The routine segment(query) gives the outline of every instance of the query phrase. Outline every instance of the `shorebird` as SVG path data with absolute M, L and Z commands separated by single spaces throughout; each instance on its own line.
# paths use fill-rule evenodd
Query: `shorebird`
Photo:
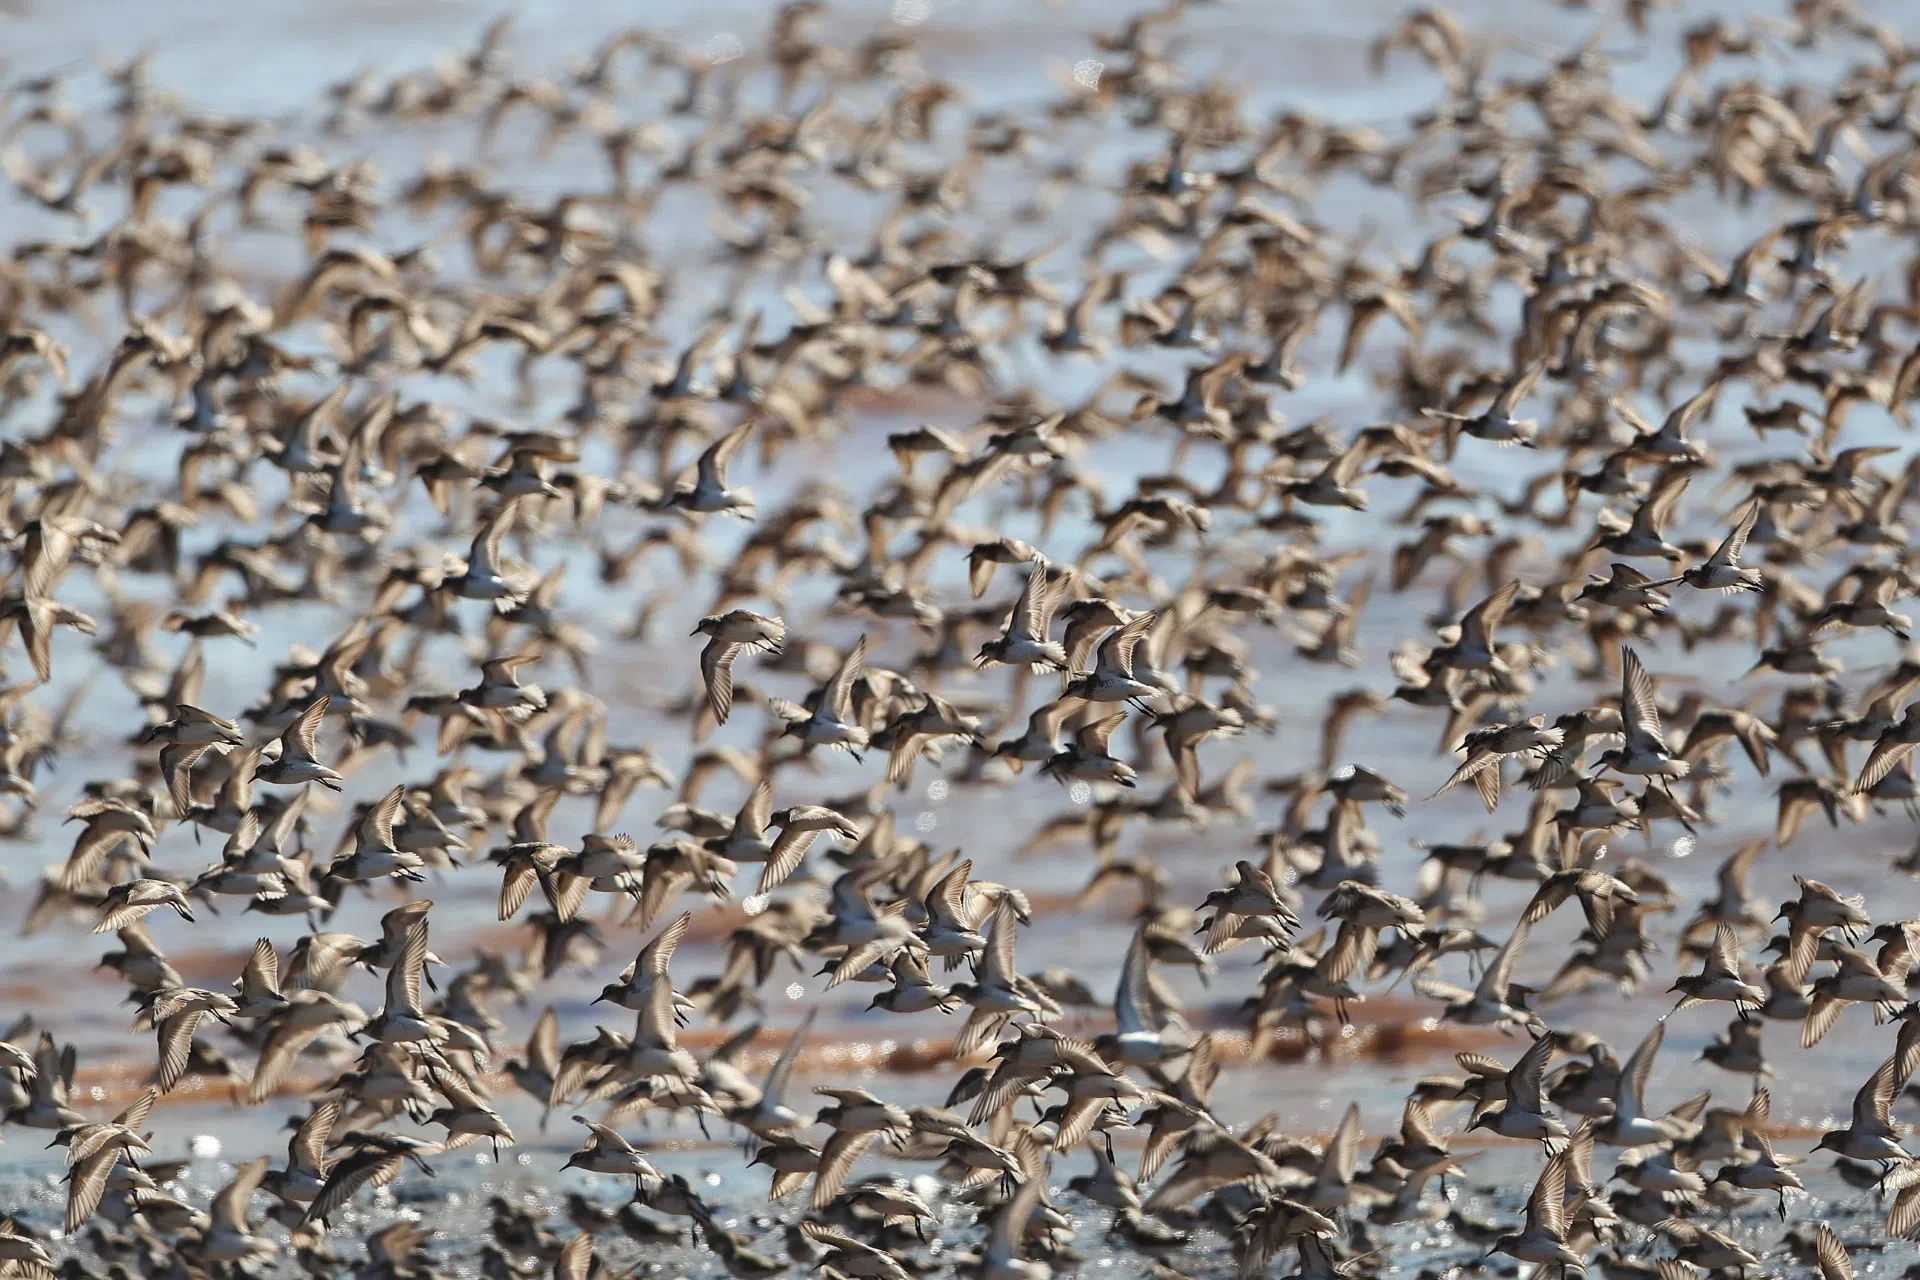
M 333 1160 L 328 1154 L 329 1139 L 342 1110 L 342 1103 L 337 1098 L 319 1102 L 301 1121 L 289 1141 L 286 1168 L 268 1171 L 261 1182 L 264 1189 L 287 1203 L 303 1209 L 317 1198 L 325 1187 Z
M 868 743 L 870 733 L 855 720 L 852 710 L 852 687 L 865 670 L 866 637 L 862 636 L 844 658 L 835 673 L 819 691 L 811 711 L 781 699 L 770 699 L 767 704 L 785 724 L 784 734 L 797 738 L 809 748 L 823 745 L 845 749 L 857 762 Z
M 831 1126 L 833 1134 L 821 1151 L 809 1206 L 816 1211 L 825 1208 L 839 1194 L 854 1164 L 875 1138 L 883 1134 L 905 1133 L 912 1128 L 912 1121 L 907 1112 L 895 1105 L 883 1101 L 865 1090 L 816 1087 L 815 1092 L 833 1100 L 833 1105 L 816 1114 L 815 1122 Z
M 1109 746 L 1111 735 L 1126 719 L 1125 713 L 1121 712 L 1084 723 L 1066 747 L 1041 763 L 1040 774 L 1065 783 L 1070 779 L 1107 782 L 1133 789 L 1137 775 L 1133 767 L 1112 754 Z
M 445 1039 L 446 1032 L 422 1010 L 421 986 L 428 955 L 428 929 L 424 916 L 412 925 L 407 933 L 403 953 L 387 970 L 385 1006 L 364 1027 L 365 1033 L 383 1042 L 402 1043 Z
M 1689 568 L 1676 577 L 1649 584 L 1652 588 L 1679 582 L 1701 590 L 1713 590 L 1726 593 L 1761 589 L 1764 580 L 1758 571 L 1740 565 L 1739 561 L 1758 516 L 1760 508 L 1758 503 L 1749 503 L 1736 521 L 1735 526 L 1706 560 Z
M 1060 643 L 1049 639 L 1053 615 L 1062 597 L 1073 584 L 1072 573 L 1054 571 L 1043 558 L 1034 558 L 1020 595 L 1013 607 L 1001 635 L 983 645 L 974 659 L 977 665 L 996 664 L 1021 666 L 1043 671 L 1065 669 L 1068 663 L 1066 650 Z
M 1476 1115 L 1469 1129 L 1485 1128 L 1503 1137 L 1540 1142 L 1549 1153 L 1556 1151 L 1568 1136 L 1568 1131 L 1561 1121 L 1546 1112 L 1544 1081 L 1545 1066 L 1553 1050 L 1552 1037 L 1542 1035 L 1504 1075 L 1504 1105 Z
M 424 1158 L 443 1150 L 439 1146 L 403 1136 L 355 1130 L 345 1135 L 341 1144 L 348 1150 L 335 1158 L 328 1171 L 324 1186 L 308 1207 L 304 1221 L 326 1223 L 362 1190 L 377 1189 L 391 1183 L 410 1162 L 427 1174 L 432 1173 Z
M 1848 1159 L 1884 1165 L 1910 1163 L 1913 1158 L 1901 1145 L 1899 1133 L 1891 1123 L 1891 1105 L 1910 1075 L 1913 1063 L 1898 1052 L 1882 1061 L 1853 1098 L 1850 1123 L 1845 1127 L 1824 1133 L 1816 1146 L 1816 1150 L 1831 1150 Z
M 724 614 L 701 619 L 692 633 L 711 637 L 701 653 L 700 667 L 709 707 L 717 723 L 725 724 L 730 714 L 733 701 L 732 663 L 744 648 L 778 656 L 786 642 L 786 626 L 780 619 L 738 608 Z
M 191 769 L 211 749 L 244 745 L 245 737 L 236 723 L 189 704 L 174 705 L 174 716 L 150 727 L 141 734 L 141 744 L 161 743 L 161 770 L 166 779 L 177 810 L 183 815 L 192 807 Z
M 1599 758 L 1596 771 L 1612 770 L 1619 773 L 1659 780 L 1683 778 L 1691 771 L 1688 763 L 1672 754 L 1665 743 L 1653 682 L 1634 651 L 1630 648 L 1622 650 L 1622 679 L 1621 710 L 1624 742 L 1622 747 L 1603 752 Z
M 1110 633 L 1098 646 L 1095 666 L 1093 671 L 1071 678 L 1062 691 L 1062 697 L 1100 703 L 1129 702 L 1139 704 L 1158 695 L 1159 689 L 1135 679 L 1135 654 L 1158 618 L 1157 612 L 1138 614 Z
M 1683 993 L 1673 1012 L 1711 1001 L 1731 1001 L 1743 1019 L 1766 1000 L 1765 993 L 1744 978 L 1738 940 L 1732 929 L 1724 920 L 1715 925 L 1711 947 L 1702 958 L 1702 968 L 1699 974 L 1681 975 L 1669 990 Z
M 271 1257 L 279 1253 L 276 1241 L 253 1232 L 248 1219 L 248 1202 L 261 1185 L 270 1163 L 267 1158 L 261 1157 L 237 1168 L 234 1178 L 214 1197 L 209 1224 L 192 1251 L 209 1262 L 242 1262 Z
M 277 759 L 262 761 L 254 770 L 253 779 L 274 784 L 297 786 L 315 782 L 335 791 L 344 790 L 344 780 L 340 774 L 320 762 L 317 756 L 317 735 L 330 703 L 330 696 L 323 695 L 298 714 L 280 737 L 281 751 Z
M 1645 1092 L 1655 1058 L 1664 1039 L 1666 1021 L 1657 1021 L 1621 1069 L 1610 1115 L 1594 1125 L 1592 1130 L 1595 1140 L 1613 1146 L 1636 1147 L 1672 1140 L 1682 1135 L 1672 1123 L 1648 1116 Z
M 405 786 L 396 786 L 381 799 L 369 806 L 353 831 L 353 847 L 349 854 L 334 861 L 326 870 L 325 879 L 352 882 L 364 882 L 388 878 L 416 883 L 424 881 L 422 870 L 426 864 L 418 854 L 400 849 L 396 843 L 395 828 L 401 817 L 406 794 Z
M 155 993 L 148 1015 L 157 1031 L 159 1044 L 159 1063 L 156 1085 L 162 1094 L 172 1091 L 186 1070 L 193 1041 L 193 1032 L 204 1017 L 211 1016 L 228 1025 L 239 1008 L 233 998 L 222 993 L 185 987 L 173 987 Z
M 1530 924 L 1523 918 L 1516 926 L 1471 991 L 1423 975 L 1413 981 L 1415 989 L 1421 995 L 1444 1002 L 1444 1018 L 1472 1025 L 1521 1026 L 1536 1028 L 1543 1026 L 1538 1016 L 1527 1009 L 1511 978 L 1530 932 Z
M 155 879 L 141 878 L 114 885 L 107 893 L 102 904 L 104 912 L 92 932 L 99 933 L 118 930 L 139 920 L 155 909 L 167 906 L 190 924 L 195 918 L 180 887 L 170 882 Z
M 1566 1200 L 1566 1167 L 1563 1156 L 1555 1156 L 1549 1159 L 1527 1202 L 1524 1230 L 1499 1236 L 1490 1251 L 1503 1253 L 1525 1262 L 1563 1266 L 1576 1271 L 1584 1270 L 1586 1258 L 1568 1247 L 1568 1212 Z
M 1064 752 L 1066 748 L 1059 739 L 1059 732 L 1066 719 L 1085 705 L 1080 699 L 1063 697 L 1044 704 L 1034 710 L 1028 718 L 1026 730 L 1020 736 L 1005 739 L 996 745 L 993 752 L 994 758 L 1006 761 L 1017 774 L 1027 763 L 1044 762 Z
M 0 349 L 0 633 L 18 632 L 21 672 L 0 680 L 0 835 L 30 860 L 50 811 L 74 826 L 20 888 L 22 1022 L 0 1030 L 0 1117 L 68 1145 L 61 1245 L 42 1249 L 34 1211 L 0 1226 L 0 1273 L 241 1272 L 271 1261 L 248 1200 L 260 1188 L 308 1269 L 332 1266 L 323 1227 L 365 1223 L 369 1275 L 609 1276 L 610 1232 L 747 1280 L 795 1267 L 871 1277 L 960 1270 L 1001 1279 L 1219 1257 L 1322 1279 L 1406 1266 L 1444 1236 L 1544 1267 L 1670 1280 L 1779 1255 L 1845 1272 L 1838 1236 L 1730 1237 L 1702 1215 L 1845 1181 L 1892 1196 L 1883 1226 L 1849 1218 L 1861 1248 L 1920 1225 L 1920 1183 L 1891 1111 L 1915 1061 L 1912 910 L 1872 862 L 1917 808 L 1910 523 L 1920 471 L 1890 438 L 1917 398 L 1911 51 L 1897 30 L 1840 2 L 1702 19 L 1629 3 L 1637 48 L 1514 50 L 1433 5 L 1400 18 L 1375 53 L 1418 60 L 1362 129 L 1324 93 L 1262 123 L 1245 77 L 1193 74 L 1224 30 L 1196 6 L 1168 5 L 1084 32 L 1095 54 L 1016 101 L 940 51 L 917 10 L 849 39 L 798 0 L 751 35 L 689 48 L 631 27 L 550 68 L 537 12 L 419 67 L 356 74 L 304 110 L 270 84 L 258 119 L 170 95 L 156 63 L 22 70 L 0 138 L 0 190 L 15 202 Z M 1763 1088 L 1739 1111 L 1697 1096 L 1650 1115 L 1660 994 L 1735 1005 L 1696 1033 L 1713 1068 L 1791 1084 L 1797 1114 L 1833 1102 L 1832 1076 L 1766 1042 L 1763 1021 L 1788 1021 L 1841 1072 L 1874 1070 L 1826 1170 L 1796 1166 Z M 424 1158 L 522 1130 L 560 1104 L 595 1121 L 566 1167 L 634 1181 L 623 1208 L 518 1182 L 425 1256 L 437 1204 Z M 1374 1048 L 1401 1051 L 1429 1019 L 1534 1036 L 1513 1065 L 1471 1051 L 1400 1099 L 1400 1132 L 1363 1151 Z M 223 1079 L 238 1106 L 298 1094 L 285 1167 L 263 1173 L 260 1125 L 220 1130 L 237 1177 L 222 1194 L 161 1155 L 185 1150 L 178 1096 Z M 1506 1201 L 1445 1202 L 1453 1102 L 1477 1129 L 1550 1146 L 1522 1227 Z M 725 1151 L 711 1191 L 659 1159 L 718 1115 L 781 1197 L 812 1188 L 776 1236 L 732 1199 Z M 1278 1104 L 1337 1035 L 1359 1049 L 1330 1142 Z M 1575 995 L 1603 981 L 1649 1032 L 1623 1065 Z M 87 1025 L 75 971 L 91 960 L 137 1011 L 133 1032 Z M 1524 813 L 1481 831 L 1445 793 L 1471 783 L 1488 813 L 1519 780 Z M 1476 202 L 1437 230 L 1387 200 L 1388 189 Z M 643 784 L 665 789 L 654 843 L 626 835 Z M 95 923 L 118 940 L 70 966 L 60 945 Z M 1116 1129 L 1145 1135 L 1137 1182 L 1113 1167 Z M 835 1102 L 810 1121 L 786 1095 L 803 1072 Z M 1058 1183 L 1071 1189 L 1113 1215 L 1094 1239 Z M 566 1154 L 527 1143 L 513 1167 L 550 1175 Z M 798 1023 L 761 1080 L 759 1030 Z M 1624 1148 L 1609 1191 L 1590 1169 L 1595 1143 Z M 1793 877 L 1777 940 L 1757 900 Z M 673 920 L 633 956 L 612 931 Z M 1635 1253 L 1627 1225 L 1651 1227 L 1673 1258 Z M 1232 37 L 1286 43 L 1288 13 Z M 1389 780 L 1432 766 L 1431 804 Z M 1730 65 L 1775 57 L 1782 89 Z M 888 1172 L 856 1177 L 882 1137 Z
M 699 514 L 724 513 L 752 521 L 755 513 L 755 499 L 752 491 L 744 487 L 728 487 L 727 473 L 730 462 L 755 425 L 750 419 L 717 440 L 699 455 L 690 481 L 683 481 L 666 494 L 661 503 L 662 508 L 676 508 Z
M 785 1105 L 783 1100 L 792 1074 L 817 1011 L 809 1011 L 779 1054 L 760 1088 L 760 1095 L 754 1103 L 728 1113 L 728 1118 L 764 1140 L 805 1127 L 805 1119 Z
M 588 1147 L 570 1155 L 564 1167 L 581 1169 L 590 1172 L 633 1177 L 636 1195 L 640 1195 L 645 1187 L 659 1185 L 664 1179 L 637 1149 L 613 1129 L 576 1115 L 573 1120 L 587 1127 L 589 1134 Z

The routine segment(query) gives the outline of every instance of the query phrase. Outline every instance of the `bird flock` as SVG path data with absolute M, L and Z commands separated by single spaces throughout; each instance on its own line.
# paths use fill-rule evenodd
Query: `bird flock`
M 1650 1280 L 1785 1266 L 1851 1278 L 1850 1252 L 1920 1237 L 1920 1158 L 1896 1113 L 1920 1060 L 1919 921 L 1829 887 L 1838 848 L 1911 843 L 1920 662 L 1898 603 L 1920 590 L 1904 513 L 1920 494 L 1920 457 L 1903 444 L 1920 381 L 1920 49 L 1845 0 L 1735 18 L 1632 0 L 1548 50 L 1420 7 L 1371 45 L 1373 68 L 1418 104 L 1379 128 L 1342 124 L 1201 65 L 1203 5 L 1091 16 L 1090 56 L 1004 108 L 937 73 L 939 27 L 911 0 L 878 24 L 795 0 L 749 43 L 618 30 L 551 75 L 516 65 L 511 21 L 422 69 L 356 75 L 288 118 L 217 117 L 158 86 L 148 61 L 9 80 L 0 99 L 0 174 L 21 215 L 0 259 L 0 657 L 1 836 L 46 864 L 11 890 L 31 960 L 98 940 L 133 1022 L 104 983 L 21 1009 L 0 1041 L 0 1129 L 51 1142 L 63 1204 L 0 1205 L 0 1276 L 429 1275 L 438 1249 L 490 1280 L 611 1276 L 610 1243 L 734 1277 L 1072 1274 L 1099 1233 L 1133 1273 L 1346 1276 L 1524 1266 Z M 1214 1096 L 1223 1071 L 1346 1102 L 1335 1064 L 1368 1003 L 1470 1047 L 1417 1082 L 1367 1160 L 1359 1104 L 1323 1134 Z M 452 1151 L 582 1190 L 557 1221 L 536 1198 L 494 1197 L 481 1240 L 431 1237 Z M 253 1108 L 287 1128 L 204 1199 L 184 1157 L 187 1105 Z M 1770 1080 L 1842 1104 L 1793 1058 L 1839 1028 L 1872 1071 L 1835 1128 L 1776 1119 Z M 1666 1107 L 1655 1072 L 1671 1020 L 1733 1084 Z M 1796 1171 L 1817 1150 L 1878 1207 L 1841 1239 Z M 815 1050 L 872 1030 L 926 1047 L 921 1078 Z M 1579 1020 L 1616 990 L 1642 1033 L 1625 1057 Z M 1688 909 L 1664 856 L 1722 858 L 1713 895 Z M 1478 1159 L 1514 1196 L 1477 1217 L 1459 1195 Z M 699 1136 L 724 1172 L 697 1184 L 669 1156 Z M 1109 958 L 1073 938 L 1117 906 L 1125 925 Z M 76 1017 L 122 1045 L 82 1074 Z M 1116 986 L 1017 962 L 1042 945 Z M 1348 755 L 1359 724 L 1391 758 Z M 1914 852 L 1871 869 L 1894 886 Z

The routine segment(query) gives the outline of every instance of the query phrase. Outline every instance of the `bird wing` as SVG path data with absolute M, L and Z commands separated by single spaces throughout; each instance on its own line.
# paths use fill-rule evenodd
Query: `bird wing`
M 1489 411 L 1510 418 L 1519 404 L 1531 391 L 1545 367 L 1546 361 L 1539 361 L 1513 375 L 1503 384 Z
M 157 1089 L 150 1086 L 122 1111 L 114 1117 L 114 1122 L 128 1130 L 136 1133 L 143 1128 L 159 1093 Z
M 1016 975 L 1014 960 L 1016 919 L 1012 898 L 1002 895 L 995 907 L 983 961 L 981 980 L 1002 985 L 1011 985 Z
M 514 521 L 515 501 L 502 505 L 480 529 L 471 543 L 468 560 L 468 572 L 477 575 L 497 574 L 501 557 L 501 545 L 505 534 Z
M 153 910 L 157 904 L 149 903 L 122 903 L 108 911 L 94 927 L 93 932 L 102 933 L 117 930 L 140 919 Z
M 677 1046 L 675 1019 L 674 991 L 669 981 L 659 980 L 650 985 L 645 1005 L 637 1012 L 635 1044 L 645 1043 L 670 1051 Z
M 1019 1259 L 1026 1228 L 1045 1188 L 1044 1176 L 1029 1176 L 1023 1181 L 1013 1197 L 995 1217 L 988 1238 L 988 1257 L 1012 1260 Z
M 1109 741 L 1112 733 L 1126 718 L 1126 713 L 1122 711 L 1083 725 L 1076 734 L 1076 743 L 1082 752 L 1109 755 Z
M 1322 1169 L 1330 1168 L 1342 1185 L 1352 1182 L 1354 1175 L 1362 1132 L 1358 1104 L 1351 1102 L 1327 1147 Z
M 1816 1261 L 1824 1280 L 1854 1280 L 1854 1273 L 1847 1251 L 1829 1224 L 1823 1221 L 1818 1225 L 1815 1235 L 1815 1249 Z
M 1014 607 L 1008 629 L 1010 635 L 1017 628 L 1019 632 L 1036 641 L 1044 641 L 1049 624 L 1049 603 L 1054 598 L 1053 581 L 1050 576 L 1048 563 L 1043 557 L 1033 560 L 1020 595 Z
M 941 877 L 928 893 L 925 902 L 929 917 L 964 926 L 967 922 L 966 913 L 966 895 L 973 865 L 971 859 L 963 859 Z
M 552 1280 L 587 1280 L 594 1261 L 594 1246 L 592 1234 L 582 1231 L 567 1242 L 556 1257 L 552 1267 Z
M 772 780 L 770 776 L 760 779 L 736 817 L 733 831 L 739 834 L 750 833 L 763 834 L 769 822 L 772 810 Z
M 257 811 L 249 810 L 243 814 L 223 847 L 222 855 L 224 863 L 238 861 L 254 848 L 260 837 L 260 819 Z
M 798 723 L 806 721 L 810 718 L 810 713 L 802 707 L 786 699 L 774 696 L 767 696 L 762 699 L 764 706 L 782 720 L 791 723 Z
M 235 1176 L 216 1196 L 211 1207 L 212 1222 L 215 1229 L 224 1228 L 244 1234 L 247 1230 L 247 1204 L 266 1173 L 269 1163 L 267 1157 L 260 1157 L 236 1169 Z
M 1713 945 L 1707 964 L 1707 972 L 1729 973 L 1737 976 L 1740 972 L 1740 961 L 1738 940 L 1733 930 L 1724 920 L 1716 926 Z
M 1035 627 L 1034 635 L 1037 640 L 1045 641 L 1051 629 L 1056 612 L 1072 588 L 1078 575 L 1071 566 L 1057 568 L 1048 564 L 1047 577 L 1038 600 L 1038 611 L 1033 620 Z
M 1722 894 L 1734 899 L 1743 900 L 1748 896 L 1746 873 L 1767 843 L 1762 839 L 1748 843 L 1738 850 L 1723 863 L 1716 874 L 1717 886 Z
M 383 915 L 380 922 L 383 942 L 404 948 L 410 931 L 415 923 L 425 920 L 433 905 L 431 899 L 419 899 L 394 908 Z
M 1516 923 L 1512 933 L 1482 976 L 1475 993 L 1478 998 L 1497 1000 L 1505 1004 L 1514 968 L 1525 945 L 1531 927 L 1524 918 Z
M 709 707 L 716 721 L 724 725 L 730 713 L 733 701 L 733 686 L 732 663 L 744 645 L 715 636 L 702 650 L 700 664 Z
M 569 921 L 575 918 L 591 890 L 592 882 L 590 877 L 573 875 L 557 866 L 543 866 L 536 863 L 533 871 L 556 916 L 562 921 Z
M 1720 386 L 1718 379 L 1710 379 L 1701 390 L 1674 410 L 1663 425 L 1663 430 L 1668 430 L 1677 436 L 1683 436 L 1692 423 L 1709 407 L 1717 396 Z
M 676 948 L 685 937 L 690 927 L 691 912 L 684 912 L 661 931 L 659 935 L 640 952 L 637 963 L 639 968 L 656 976 L 665 977 Z
M 204 1010 L 195 1008 L 183 1011 L 160 1021 L 157 1028 L 159 1058 L 156 1076 L 156 1086 L 163 1092 L 171 1090 L 184 1074 L 190 1058 L 194 1031 L 204 1016 Z
M 765 894 L 786 880 L 800 864 L 820 833 L 818 829 L 806 828 L 786 831 L 775 841 L 756 888 L 756 893 Z
M 1491 636 L 1503 620 L 1520 585 L 1517 579 L 1509 582 L 1470 610 L 1461 619 L 1461 644 L 1473 643 L 1483 648 L 1491 648 Z
M 256 942 L 242 973 L 240 981 L 242 991 L 249 993 L 280 994 L 279 967 L 276 949 L 268 938 L 259 938 Z
M 76 1235 L 91 1217 L 103 1197 L 108 1180 L 123 1153 L 123 1148 L 116 1145 L 100 1151 L 78 1163 L 69 1173 L 68 1197 L 65 1214 L 65 1231 L 70 1236 Z
M 1645 531 L 1656 536 L 1671 517 L 1675 505 L 1692 478 L 1691 471 L 1671 466 L 1661 476 L 1654 491 L 1636 513 L 1635 523 L 1641 525 Z
M 516 853 L 507 859 L 504 865 L 502 882 L 497 901 L 497 918 L 502 921 L 510 920 L 525 902 L 541 874 L 541 869 L 530 857 Z
M 762 1091 L 763 1100 L 770 1105 L 778 1105 L 785 1093 L 790 1078 L 817 1011 L 811 1009 L 783 1048 L 766 1078 Z
M 1100 664 L 1112 672 L 1131 678 L 1133 669 L 1133 655 L 1136 648 L 1159 618 L 1160 610 L 1151 610 L 1135 616 L 1103 641 L 1100 650 Z
M 852 687 L 864 670 L 867 641 L 863 634 L 857 641 L 825 688 L 818 707 L 843 723 L 849 722 Z
M 527 1066 L 551 1079 L 557 1076 L 561 1063 L 561 1053 L 558 1035 L 558 1020 L 554 1009 L 550 1004 L 543 1011 L 536 1023 L 527 1043 Z
M 1896 1054 L 1884 1060 L 1855 1096 L 1852 1110 L 1853 1126 L 1857 1129 L 1884 1127 L 1890 1125 L 1890 1110 L 1893 1099 L 1903 1082 L 1898 1070 L 1900 1057 Z
M 1114 1006 L 1118 1031 L 1123 1034 L 1151 1031 L 1154 1027 L 1150 986 L 1150 957 L 1143 934 L 1136 932 L 1124 961 L 1122 973 L 1116 991 Z
M 1665 1019 L 1661 1017 L 1637 1047 L 1621 1071 L 1620 1086 L 1616 1092 L 1615 1115 L 1616 1120 L 1631 1120 L 1646 1114 L 1645 1092 L 1653 1063 L 1664 1037 Z
M 159 765 L 176 812 L 184 816 L 192 804 L 191 771 L 198 761 L 210 748 L 210 744 L 190 745 L 169 744 L 161 749 Z
M 237 809 L 246 809 L 252 806 L 253 775 L 260 761 L 261 748 L 257 746 L 243 749 L 235 759 L 227 778 L 221 787 L 221 799 Z M 296 808 L 299 801 L 304 799 L 304 790 L 296 798 Z
M 319 1033 L 319 1028 L 277 1031 L 268 1041 L 258 1059 L 248 1091 L 248 1101 L 255 1103 L 262 1102 L 282 1084 L 301 1052 Z
M 1876 741 L 1850 790 L 1856 794 L 1866 792 L 1878 784 L 1915 750 L 1916 743 L 1895 739 L 1883 738 Z
M 1430 1106 L 1410 1097 L 1404 1107 L 1401 1128 L 1402 1143 L 1433 1148 L 1442 1148 L 1442 1142 L 1433 1125 L 1433 1112 Z
M 1029 733 L 1053 741 L 1066 717 L 1076 712 L 1085 704 L 1083 699 L 1072 697 L 1062 697 L 1039 707 L 1030 715 L 1028 725 Z
M 837 1195 L 853 1165 L 877 1136 L 874 1131 L 854 1132 L 836 1131 L 823 1149 L 809 1206 L 816 1211 L 825 1208 Z M 840 1234 L 817 1223 L 807 1222 L 802 1227 L 812 1238 L 821 1239 L 814 1231 L 816 1227 L 829 1235 L 821 1243 L 830 1243 Z
M 327 1160 L 327 1148 L 331 1133 L 341 1111 L 342 1103 L 339 1098 L 330 1098 L 318 1105 L 299 1126 L 289 1144 L 289 1161 L 302 1163 L 307 1169 L 318 1171 L 325 1167 Z
M 631 1144 L 614 1129 L 606 1124 L 593 1121 L 582 1115 L 574 1115 L 572 1119 L 586 1127 L 590 1133 L 589 1147 L 600 1147 L 618 1152 L 633 1151 Z
M 1530 1230 L 1542 1232 L 1556 1239 L 1563 1239 L 1565 1232 L 1565 1189 L 1566 1169 L 1563 1157 L 1555 1156 L 1548 1161 L 1529 1199 L 1527 1207 L 1527 1222 Z
M 1623 673 L 1622 700 L 1624 730 L 1629 742 L 1629 748 L 1651 749 L 1662 753 L 1666 752 L 1652 678 L 1647 672 L 1633 649 L 1625 648 L 1622 652 Z
M 1504 1080 L 1505 1092 L 1509 1105 L 1526 1112 L 1539 1112 L 1544 1104 L 1544 1070 L 1552 1049 L 1552 1037 L 1543 1035 L 1537 1038 L 1517 1062 L 1506 1073 Z
M 751 416 L 712 445 L 700 455 L 697 465 L 699 480 L 712 487 L 724 489 L 727 483 L 727 471 L 729 463 L 749 434 L 755 420 Z
M 1749 535 L 1757 520 L 1760 509 L 1759 501 L 1750 501 L 1732 530 L 1711 555 L 1710 562 L 1724 566 L 1735 566 L 1744 549 Z
M 388 1013 L 403 1010 L 417 1015 L 421 1010 L 420 989 L 428 952 L 428 926 L 423 918 L 409 928 L 401 957 L 389 970 L 386 987 Z
M 1334 942 L 1320 962 L 1325 980 L 1332 984 L 1342 983 L 1371 960 L 1377 941 L 1377 932 L 1369 927 L 1355 925 L 1351 920 L 1343 920 Z
M 549 817 L 561 794 L 559 788 L 546 788 L 515 813 L 513 824 L 515 842 L 545 842 L 547 838 L 547 825 Z
M 317 759 L 317 733 L 330 704 L 330 695 L 323 695 L 303 711 L 282 735 L 282 741 L 288 753 L 296 753 L 309 759 Z
M 1372 458 L 1372 452 L 1356 439 L 1345 449 L 1329 460 L 1323 469 L 1322 476 L 1336 487 L 1344 489 L 1351 485 L 1358 476 L 1361 468 Z
M 405 785 L 396 786 L 367 811 L 360 824 L 359 831 L 363 842 L 384 850 L 395 850 L 394 829 L 405 795 Z
M 308 1210 L 308 1220 L 325 1222 L 362 1189 L 383 1187 L 392 1182 L 402 1171 L 405 1158 L 401 1154 L 364 1150 L 339 1162 Z

